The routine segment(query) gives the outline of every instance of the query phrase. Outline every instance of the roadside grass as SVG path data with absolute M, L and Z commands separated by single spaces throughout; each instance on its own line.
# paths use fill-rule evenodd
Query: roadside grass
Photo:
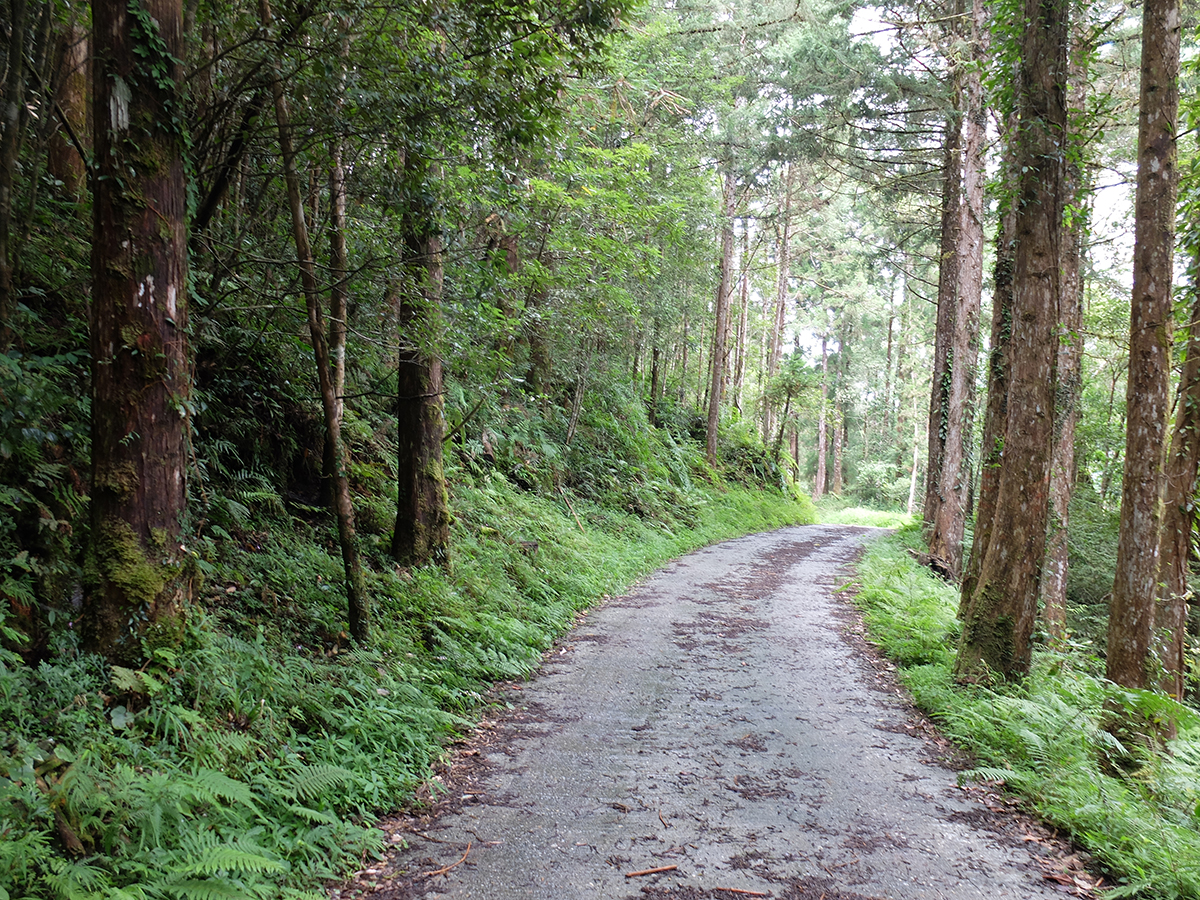
M 325 518 L 283 513 L 235 536 L 199 539 L 194 548 L 205 583 L 182 645 L 156 649 L 141 669 L 117 668 L 79 650 L 72 629 L 59 635 L 48 659 L 34 668 L 0 645 L 0 896 L 30 900 L 202 900 L 224 898 L 319 900 L 319 882 L 346 874 L 383 850 L 375 817 L 404 803 L 454 736 L 470 728 L 494 682 L 527 677 L 579 611 L 682 553 L 721 539 L 817 519 L 807 498 L 711 478 L 687 490 L 686 521 L 649 517 L 567 493 L 541 494 L 521 489 L 501 473 L 458 470 L 454 495 L 453 556 L 449 569 L 399 570 L 377 558 L 370 574 L 375 637 L 365 649 L 352 646 L 342 630 L 345 604 L 333 528 Z
M 897 510 L 882 510 L 860 506 L 851 506 L 847 500 L 828 495 L 815 502 L 821 524 L 838 524 L 867 526 L 889 528 L 896 528 L 911 524 L 913 520 L 912 516 Z
M 1173 900 L 1200 897 L 1200 715 L 1194 710 L 1152 693 L 1120 689 L 1103 679 L 1103 664 L 1083 647 L 1036 651 L 1032 674 L 1021 683 L 969 688 L 955 683 L 952 672 L 959 631 L 957 619 L 958 591 L 918 566 L 906 550 L 919 547 L 919 528 L 912 526 L 872 542 L 857 569 L 856 595 L 871 637 L 898 665 L 899 675 L 919 706 L 937 720 L 944 732 L 972 753 L 979 765 L 959 777 L 1001 782 L 1048 822 L 1066 832 L 1101 862 L 1118 884 L 1104 896 Z M 1106 705 L 1136 709 L 1141 716 L 1175 716 L 1180 723 L 1179 734 L 1164 753 L 1141 746 L 1124 747 L 1100 726 Z

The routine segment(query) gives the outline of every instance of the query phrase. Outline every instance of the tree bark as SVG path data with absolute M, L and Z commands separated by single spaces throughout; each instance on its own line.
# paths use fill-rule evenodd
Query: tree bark
M 957 293 L 958 268 L 956 264 L 956 253 L 961 225 L 961 114 L 955 111 L 946 122 L 943 151 L 943 180 L 939 264 L 938 296 L 927 435 L 928 441 L 927 466 L 923 518 L 927 530 L 931 531 L 942 502 L 941 493 L 943 483 L 942 468 L 946 450 L 947 431 L 953 412 L 950 403 L 951 374 Z
M 56 32 L 54 95 L 55 110 L 66 120 L 52 135 L 48 146 L 47 169 L 52 176 L 62 182 L 66 190 L 75 197 L 82 197 L 86 186 L 86 165 L 75 142 L 86 133 L 89 39 L 84 28 L 74 22 Z
M 749 271 L 752 259 L 749 242 L 749 220 L 743 220 L 740 274 L 739 310 L 732 396 L 733 405 L 740 415 L 742 410 L 742 396 L 744 387 L 745 361 L 748 344 L 747 336 L 749 299 Z
M 436 349 L 442 325 L 440 311 L 444 276 L 441 241 L 430 209 L 417 206 L 405 211 L 405 238 L 404 281 L 397 300 L 401 343 L 398 371 L 398 397 L 397 414 L 399 441 L 397 462 L 398 484 L 397 516 L 392 545 L 392 556 L 401 565 L 446 564 L 449 544 L 449 508 L 443 463 L 444 409 L 442 361 Z M 415 185 L 432 177 L 426 164 L 410 156 L 405 166 L 409 177 Z
M 813 500 L 818 500 L 824 495 L 827 475 L 826 447 L 827 443 L 828 368 L 827 338 L 822 335 L 822 373 L 820 406 L 818 416 L 817 455 L 817 467 L 812 494 Z
M 92 458 L 91 531 L 85 577 L 87 586 L 83 626 L 86 645 L 110 659 L 129 662 L 140 658 L 145 644 L 172 644 L 180 639 L 189 586 L 179 534 L 186 503 L 186 455 L 190 383 L 187 343 L 186 198 L 183 132 L 175 123 L 184 115 L 181 92 L 182 4 L 177 0 L 148 0 L 136 7 L 122 0 L 97 0 L 92 7 L 96 52 L 94 139 L 98 174 L 93 205 L 91 345 L 92 357 Z M 165 74 L 164 79 L 144 76 L 152 65 Z
M 992 311 L 988 365 L 987 401 L 981 441 L 980 483 L 977 494 L 975 523 L 972 547 L 963 576 L 958 616 L 963 619 L 974 592 L 991 535 L 1000 481 L 1008 412 L 1008 392 L 1010 373 L 1009 345 L 1011 337 L 1014 296 L 1014 278 L 1017 244 L 1017 203 L 1014 195 L 1017 187 L 1016 137 L 1019 125 L 1013 115 L 1009 120 L 1003 136 L 1005 146 L 1002 164 L 1008 197 L 1003 203 L 996 238 Z
M 772 311 L 767 357 L 766 382 L 778 373 L 782 355 L 782 338 L 786 315 L 786 303 L 790 273 L 791 211 L 792 191 L 794 180 L 794 166 L 788 163 L 784 172 L 784 191 L 781 221 L 778 234 L 777 257 L 777 274 L 775 300 Z M 771 405 L 766 401 L 764 392 L 764 434 L 769 435 L 773 429 L 773 418 Z
M 336 520 L 346 583 L 349 630 L 354 639 L 361 642 L 368 638 L 370 625 L 369 606 L 362 573 L 345 450 L 341 435 L 339 408 L 316 270 L 304 209 L 304 199 L 292 140 L 290 114 L 281 77 L 275 71 L 270 79 L 294 241 L 306 307 L 307 321 L 317 372 L 326 432 L 326 440 L 332 447 L 336 465 L 333 473 L 331 501 Z M 268 0 L 259 0 L 260 15 L 264 28 L 270 28 L 272 17 Z
M 9 27 L 9 47 L 3 106 L 0 110 L 0 352 L 6 350 L 12 338 L 11 318 L 14 311 L 14 287 L 11 232 L 14 190 L 26 89 L 25 68 L 25 47 L 27 40 L 27 0 L 11 0 L 11 19 Z
M 732 282 L 734 247 L 733 223 L 736 210 L 735 183 L 732 172 L 726 172 L 724 176 L 723 199 L 723 218 L 720 278 L 716 296 L 711 361 L 711 374 L 706 433 L 706 456 L 710 465 L 716 465 L 718 457 L 718 435 L 726 353 L 725 348 Z
M 1026 0 L 1024 37 L 1022 47 L 1018 157 L 1020 178 L 1016 216 L 1017 240 L 1009 352 L 1010 376 L 1003 456 L 994 512 L 978 578 L 968 604 L 955 674 L 965 680 L 989 678 L 994 673 L 1010 679 L 1029 672 L 1030 638 L 1036 616 L 1048 510 L 1060 286 L 1059 268 L 1065 181 L 1062 149 L 1067 136 L 1066 61 L 1069 4 L 1064 0 Z
M 1200 469 L 1200 285 L 1195 278 L 1200 272 L 1200 249 L 1192 248 L 1193 280 L 1191 286 L 1193 300 L 1184 367 L 1178 393 L 1176 417 L 1170 451 L 1167 458 L 1164 516 L 1159 549 L 1160 559 L 1159 590 L 1155 621 L 1156 651 L 1163 668 L 1159 688 L 1180 701 L 1184 695 L 1184 679 L 1186 672 L 1185 646 L 1189 589 L 1189 568 L 1196 513 L 1197 474 Z
M 1075 211 L 1066 230 L 1062 248 L 1062 293 L 1060 303 L 1060 334 L 1057 363 L 1057 391 L 1055 405 L 1055 440 L 1051 464 L 1050 507 L 1040 601 L 1043 622 L 1052 641 L 1062 643 L 1067 633 L 1067 583 L 1069 556 L 1068 535 L 1070 503 L 1076 479 L 1075 441 L 1080 412 L 1083 339 L 1081 334 L 1083 290 L 1081 271 L 1085 221 L 1083 180 L 1085 176 L 1081 159 L 1083 137 L 1075 130 L 1069 136 L 1075 151 L 1068 154 L 1066 192 Z M 1084 61 L 1090 49 L 1079 42 L 1086 29 L 1076 25 L 1070 56 L 1070 101 L 1072 121 L 1083 116 L 1086 108 L 1087 70 Z
M 1169 409 L 1169 380 L 1171 369 L 1173 252 L 1177 183 L 1176 150 L 1181 13 L 1179 0 L 1148 0 L 1144 4 L 1138 143 L 1138 172 L 1135 205 L 1135 243 L 1126 416 L 1126 438 L 1116 572 L 1110 606 L 1106 669 L 1108 679 L 1127 687 L 1144 688 L 1157 683 L 1161 668 L 1152 655 L 1159 556 L 1158 552 L 1163 513 L 1164 455 Z
M 936 448 L 939 455 L 936 467 L 931 463 L 926 508 L 930 555 L 944 560 L 954 578 L 961 576 L 965 527 L 971 480 L 970 452 L 974 418 L 983 263 L 984 140 L 986 127 L 981 70 L 985 51 L 985 22 L 982 0 L 973 0 L 969 26 L 970 59 L 960 65 L 956 76 L 959 116 L 953 124 L 958 136 L 946 143 L 959 151 L 945 162 L 958 173 L 947 177 L 947 191 L 958 191 L 957 200 L 947 204 L 957 221 L 949 230 L 953 238 L 949 259 L 943 231 L 943 265 L 954 268 L 950 279 L 939 279 L 939 327 L 941 323 L 942 284 L 952 291 L 945 299 L 951 305 L 946 368 L 934 397 L 944 404 L 935 421 L 931 406 L 930 434 L 931 462 Z

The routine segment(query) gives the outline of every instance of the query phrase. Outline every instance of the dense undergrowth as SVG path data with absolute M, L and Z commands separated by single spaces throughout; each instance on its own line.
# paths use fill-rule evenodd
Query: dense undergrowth
M 679 429 L 651 427 L 639 400 L 610 393 L 589 403 L 572 443 L 562 441 L 565 418 L 550 411 L 498 405 L 479 428 L 451 447 L 453 534 L 449 569 L 400 569 L 385 557 L 394 485 L 388 479 L 386 426 L 349 416 L 347 429 L 355 445 L 355 480 L 374 607 L 374 637 L 368 646 L 353 646 L 344 633 L 345 601 L 332 525 L 325 512 L 278 483 L 231 434 L 210 435 L 202 449 L 206 476 L 203 518 L 189 543 L 202 584 L 182 645 L 152 648 L 140 669 L 112 666 L 79 650 L 70 598 L 45 608 L 43 649 L 32 663 L 17 653 L 28 641 L 6 620 L 0 675 L 0 898 L 189 898 L 317 898 L 319 881 L 343 874 L 382 849 L 374 817 L 405 802 L 455 734 L 469 727 L 493 681 L 526 677 L 579 610 L 680 553 L 732 535 L 816 519 L 808 499 L 786 485 L 760 443 L 734 425 L 724 431 L 720 469 L 709 468 L 681 413 Z
M 955 684 L 951 670 L 958 638 L 957 591 L 918 566 L 906 550 L 919 547 L 919 530 L 914 526 L 872 543 L 858 567 L 857 598 L 872 638 L 898 664 L 901 677 L 919 705 L 939 722 L 944 731 L 973 754 L 979 767 L 962 775 L 1000 782 L 1025 799 L 1032 809 L 1087 848 L 1119 883 L 1106 897 L 1200 898 L 1200 715 L 1158 694 L 1120 688 L 1103 679 L 1103 664 L 1086 641 L 1064 650 L 1037 650 L 1032 675 L 1019 684 L 968 688 Z M 1121 744 L 1100 726 L 1106 709 L 1114 705 L 1135 709 L 1142 718 L 1173 717 L 1179 722 L 1179 734 L 1165 752 Z

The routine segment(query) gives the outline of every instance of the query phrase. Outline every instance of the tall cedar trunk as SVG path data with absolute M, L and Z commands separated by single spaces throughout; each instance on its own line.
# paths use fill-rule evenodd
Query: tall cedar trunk
M 1187 667 L 1185 650 L 1189 601 L 1189 573 L 1194 554 L 1193 538 L 1196 521 L 1196 497 L 1200 458 L 1200 243 L 1189 247 L 1189 275 L 1192 304 L 1185 359 L 1176 402 L 1177 410 L 1171 445 L 1166 464 L 1164 518 L 1160 540 L 1159 587 L 1155 626 L 1156 648 L 1163 670 L 1159 688 L 1175 698 L 1182 701 Z
M 776 291 L 772 312 L 767 353 L 767 366 L 766 373 L 768 382 L 778 372 L 782 355 L 782 341 L 784 325 L 786 318 L 786 303 L 790 271 L 791 214 L 792 189 L 794 181 L 794 168 L 792 164 L 787 164 L 784 171 L 784 191 L 781 222 L 778 230 Z M 769 435 L 773 428 L 773 411 L 764 394 L 763 404 L 764 414 L 764 435 Z
M 443 464 L 444 411 L 442 362 L 435 348 L 441 326 L 440 309 L 444 276 L 441 242 L 434 229 L 431 209 L 417 208 L 405 213 L 405 279 L 398 298 L 398 317 L 401 341 L 398 370 L 397 420 L 399 439 L 397 463 L 398 481 L 397 518 L 393 535 L 392 557 L 403 565 L 445 564 L 449 543 L 449 508 Z M 407 167 L 414 179 L 428 178 L 425 168 L 410 158 Z
M 1185 649 L 1189 567 L 1196 512 L 1197 473 L 1200 468 L 1200 282 L 1200 247 L 1193 250 L 1191 288 L 1193 299 L 1185 362 L 1178 393 L 1176 417 L 1170 451 L 1166 463 L 1166 483 L 1163 524 L 1160 545 L 1159 596 L 1156 611 L 1157 654 L 1164 670 L 1159 686 L 1174 698 L 1182 700 L 1186 670 Z
M 301 183 L 292 140 L 290 114 L 282 80 L 277 71 L 271 75 L 271 86 L 294 242 L 306 307 L 306 317 L 317 371 L 325 428 L 325 439 L 333 449 L 335 463 L 330 500 L 336 520 L 345 576 L 350 634 L 358 641 L 365 641 L 369 635 L 369 608 L 360 560 L 345 450 L 341 435 L 339 409 L 315 264 L 304 210 Z M 272 16 L 268 0 L 259 0 L 259 11 L 264 28 L 270 28 Z
M 822 373 L 820 406 L 818 416 L 817 455 L 817 467 L 812 494 L 814 500 L 819 499 L 824 495 L 827 474 L 826 467 L 828 376 L 828 363 L 827 338 L 822 335 Z
M 963 576 L 958 616 L 964 617 L 978 580 L 984 555 L 990 540 L 1001 475 L 1001 467 L 1008 411 L 1008 393 L 1010 366 L 1009 347 L 1011 336 L 1017 232 L 1017 204 L 1012 198 L 1003 203 L 996 238 L 992 311 L 988 365 L 987 401 L 981 440 L 980 482 L 977 497 L 973 544 Z M 1014 115 L 1007 122 L 1004 138 L 1005 150 L 1002 165 L 1009 194 L 1015 192 L 1016 178 L 1015 142 L 1018 128 Z
M 177 639 L 189 590 L 180 543 L 181 519 L 186 507 L 186 448 L 190 386 L 187 344 L 186 199 L 183 132 L 170 126 L 181 117 L 182 4 L 176 0 L 146 0 L 143 17 L 134 14 L 126 0 L 97 0 L 92 7 L 96 52 L 94 136 L 97 170 L 93 209 L 91 345 L 92 357 L 92 468 L 91 523 L 84 630 L 86 645 L 112 659 L 133 660 L 141 656 L 140 640 L 163 644 Z M 145 77 L 151 67 L 158 67 L 166 78 Z
M 1040 603 L 1046 631 L 1054 641 L 1061 642 L 1066 636 L 1067 617 L 1066 596 L 1069 555 L 1068 541 L 1069 509 L 1076 477 L 1075 454 L 1076 429 L 1080 415 L 1082 349 L 1082 312 L 1083 286 L 1081 271 L 1084 224 L 1083 216 L 1077 214 L 1067 228 L 1062 247 L 1062 292 L 1060 300 L 1060 335 L 1057 364 L 1057 390 L 1055 410 L 1055 440 L 1051 465 L 1050 505 Z M 1070 90 L 1071 120 L 1084 116 L 1086 104 L 1087 73 L 1084 61 L 1089 48 L 1081 45 L 1079 39 L 1085 30 L 1076 24 L 1070 60 Z M 1074 129 L 1069 137 L 1076 146 L 1076 152 L 1068 155 L 1066 191 L 1074 205 L 1082 202 L 1084 173 L 1079 154 L 1081 136 Z
M 0 109 L 0 353 L 7 348 L 12 338 L 11 319 L 14 310 L 12 244 L 12 224 L 13 196 L 16 174 L 26 88 L 24 68 L 27 37 L 27 0 L 11 0 L 11 19 L 9 27 L 9 47 L 3 105 Z
M 836 496 L 841 496 L 843 489 L 843 453 L 845 445 L 845 429 L 844 410 L 839 400 L 836 406 L 835 424 L 833 430 L 832 453 L 832 472 L 830 492 Z
M 662 374 L 661 323 L 658 317 L 653 318 L 651 337 L 652 343 L 650 388 L 648 405 L 652 424 L 658 425 L 657 414 L 657 409 L 662 386 Z
M 961 576 L 964 538 L 971 483 L 970 454 L 974 415 L 983 268 L 984 139 L 986 127 L 981 71 L 985 50 L 983 0 L 973 0 L 970 26 L 971 59 L 960 68 L 957 76 L 960 110 L 957 166 L 960 174 L 951 180 L 961 193 L 953 207 L 958 219 L 952 260 L 942 262 L 953 265 L 952 324 L 944 411 L 942 418 L 943 436 L 932 515 L 926 522 L 930 526 L 929 553 L 945 562 L 954 578 Z
M 722 245 L 721 250 L 720 279 L 715 301 L 714 328 L 711 359 L 711 378 L 709 395 L 706 434 L 706 455 L 711 466 L 717 463 L 718 435 L 726 352 L 725 348 L 732 281 L 732 272 L 734 253 L 733 221 L 736 210 L 735 201 L 735 185 L 732 173 L 728 172 L 724 175 Z
M 1069 3 L 1064 0 L 1026 0 L 1019 108 L 1021 124 L 1017 138 L 1020 177 L 1016 218 L 1016 247 L 1009 355 L 1009 397 L 1000 480 L 979 576 L 967 606 L 955 674 L 962 679 L 984 678 L 993 672 L 1009 678 L 1026 674 L 1031 660 L 1029 639 L 1036 618 L 1049 498 L 1049 472 L 1052 447 L 1060 283 L 1059 270 L 1065 179 L 1063 156 L 1067 124 L 1066 82 Z
M 1110 606 L 1106 677 L 1125 687 L 1146 687 L 1155 683 L 1156 668 L 1152 656 L 1159 540 L 1163 514 L 1164 460 L 1171 368 L 1173 252 L 1177 182 L 1176 147 L 1180 45 L 1180 0 L 1147 0 L 1144 4 L 1138 143 L 1138 171 L 1135 207 L 1135 243 L 1126 416 L 1126 438 L 1116 572 Z
M 745 360 L 748 344 L 746 332 L 748 327 L 749 285 L 751 257 L 749 242 L 749 221 L 743 220 L 740 274 L 739 310 L 732 396 L 733 405 L 740 415 L 742 408 L 742 395 L 744 386 Z
M 907 470 L 905 447 L 908 439 L 907 435 L 909 422 L 906 417 L 903 388 L 909 377 L 906 367 L 907 355 L 907 339 L 909 319 L 908 279 L 904 277 L 901 294 L 901 303 L 896 351 L 896 369 L 895 384 L 896 400 L 895 463 L 897 479 Z M 910 500 L 907 506 L 908 514 L 912 515 L 915 498 Z M 919 461 L 919 447 L 914 449 L 914 460 Z M 919 434 L 919 423 L 915 423 L 913 427 L 914 434 Z M 917 402 L 914 395 L 914 407 Z M 914 462 L 914 471 L 918 462 Z
M 63 183 L 66 190 L 74 196 L 81 197 L 86 185 L 85 163 L 75 142 L 81 140 L 86 130 L 89 41 L 86 30 L 78 24 L 73 23 L 60 29 L 56 35 L 56 67 L 54 103 L 63 120 L 59 129 L 54 132 L 48 145 L 47 170 L 52 176 Z
M 939 266 L 938 296 L 927 435 L 928 441 L 927 467 L 923 519 L 926 529 L 932 529 L 942 502 L 941 492 L 943 484 L 942 469 L 946 448 L 947 429 L 954 412 L 950 406 L 951 368 L 953 364 L 953 340 L 955 325 L 958 269 L 956 263 L 956 252 L 961 224 L 961 115 L 956 111 L 949 117 L 945 128 Z

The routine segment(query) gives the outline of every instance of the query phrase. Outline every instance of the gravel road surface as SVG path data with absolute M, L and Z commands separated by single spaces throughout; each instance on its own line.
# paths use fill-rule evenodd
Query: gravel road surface
M 1067 889 L 1042 877 L 1065 852 L 1027 821 L 1003 811 L 993 794 L 957 787 L 955 773 L 938 759 L 946 750 L 894 686 L 889 667 L 866 648 L 849 601 L 834 591 L 872 529 L 804 525 L 718 544 L 674 562 L 627 594 L 599 605 L 551 652 L 537 677 L 502 694 L 511 707 L 483 725 L 440 778 L 448 790 L 428 810 L 384 822 L 397 849 L 388 859 L 332 892 L 335 897 L 560 900 L 576 898 L 740 898 L 758 896 L 802 900 L 1022 898 L 1063 897 Z M 666 867 L 657 874 L 629 874 Z

